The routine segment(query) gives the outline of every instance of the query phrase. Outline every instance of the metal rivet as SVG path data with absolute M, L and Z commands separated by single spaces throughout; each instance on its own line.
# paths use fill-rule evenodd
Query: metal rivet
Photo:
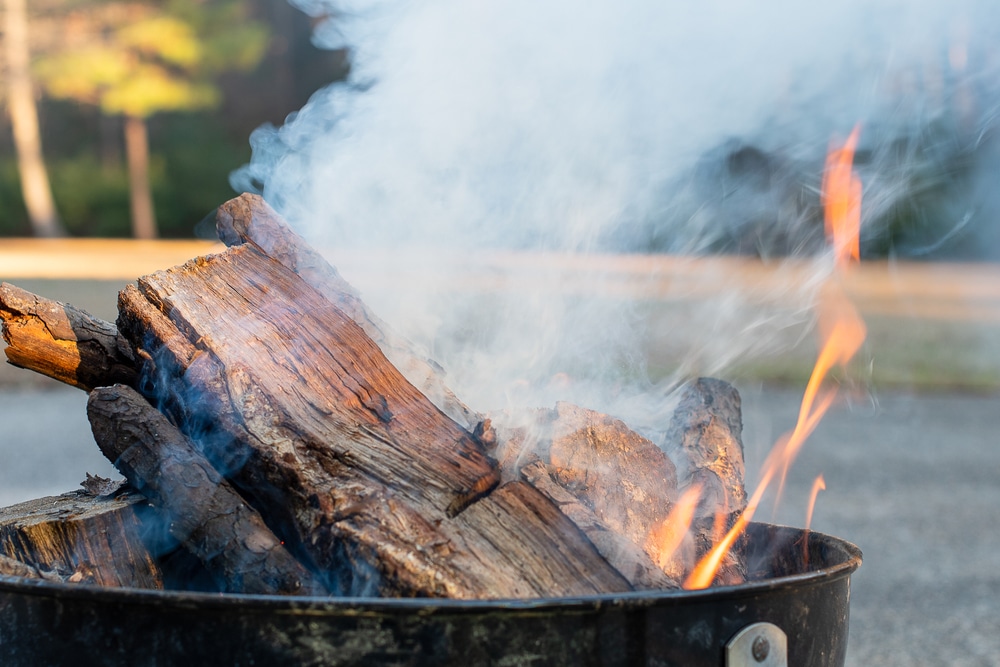
M 770 650 L 770 645 L 767 639 L 762 636 L 757 636 L 753 641 L 751 649 L 753 658 L 758 662 L 763 662 L 768 657 Z

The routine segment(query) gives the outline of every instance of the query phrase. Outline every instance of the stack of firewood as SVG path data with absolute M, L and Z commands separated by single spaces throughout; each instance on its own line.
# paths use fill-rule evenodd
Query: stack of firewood
M 222 591 L 258 593 L 509 598 L 569 596 L 674 587 L 745 507 L 739 395 L 724 381 L 701 379 L 685 387 L 664 442 L 653 443 L 611 417 L 562 402 L 553 408 L 478 415 L 447 389 L 440 369 L 370 313 L 355 291 L 257 196 L 244 195 L 221 206 L 217 214 L 219 236 L 229 249 L 141 278 L 120 293 L 116 325 L 7 284 L 0 285 L 0 312 L 8 361 L 89 391 L 88 413 L 98 446 L 151 506 L 143 521 L 162 521 L 175 541 L 200 560 Z M 700 494 L 691 525 L 675 526 L 678 497 L 695 486 Z M 722 566 L 716 581 L 736 583 L 746 574 L 737 548 Z

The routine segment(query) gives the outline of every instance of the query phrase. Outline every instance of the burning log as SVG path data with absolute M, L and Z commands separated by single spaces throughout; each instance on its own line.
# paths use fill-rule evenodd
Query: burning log
M 747 500 L 744 484 L 741 403 L 739 393 L 728 383 L 713 378 L 700 378 L 684 387 L 664 440 L 663 448 L 677 465 L 680 492 L 697 485 L 700 499 L 692 523 L 696 554 L 699 559 L 729 530 L 746 507 Z M 744 581 L 747 573 L 741 545 L 729 553 L 720 568 L 716 579 L 721 583 L 734 584 Z
M 308 554 L 321 570 L 341 576 L 340 592 L 463 597 L 510 597 L 568 595 L 629 590 L 629 584 L 547 498 L 526 484 L 514 481 L 496 490 L 500 475 L 481 445 L 405 380 L 355 322 L 285 266 L 266 255 L 253 243 L 139 279 L 139 287 L 122 293 L 118 327 L 144 361 L 139 386 L 144 393 L 165 398 L 165 411 L 202 446 L 213 464 L 231 471 L 234 481 L 292 548 Z
M 659 447 L 631 430 L 620 420 L 563 402 L 553 410 L 538 410 L 528 415 L 499 417 L 500 422 L 527 424 L 501 430 L 496 454 L 505 478 L 521 477 L 544 493 L 589 536 L 604 556 L 635 584 L 675 588 L 709 545 L 718 528 L 712 510 L 723 507 L 729 522 L 730 508 L 746 500 L 742 487 L 742 446 L 738 440 L 741 429 L 738 394 L 725 382 L 702 379 L 687 389 L 671 425 L 670 435 L 678 438 L 685 422 L 699 430 L 697 437 L 684 442 L 690 450 L 675 452 L 684 464 L 683 483 L 679 485 L 673 461 Z M 714 487 L 706 487 L 690 527 L 686 521 L 674 526 L 672 512 L 680 494 L 710 474 L 720 488 L 726 483 L 734 498 L 733 503 L 714 506 L 710 502 L 720 499 Z M 737 571 L 726 580 L 734 579 L 746 569 L 737 555 L 729 566 Z M 690 398 L 693 391 L 704 402 L 721 405 L 710 411 Z M 669 547 L 670 534 L 688 535 Z M 721 453 L 739 460 L 716 461 Z M 700 428 L 708 416 L 709 428 Z M 736 442 L 737 449 L 722 446 Z M 711 451 L 717 458 L 706 459 Z
M 94 389 L 88 400 L 88 415 L 97 441 L 102 451 L 143 495 L 151 500 L 173 536 L 199 559 L 218 580 L 220 590 L 239 593 L 324 595 L 327 591 L 321 582 L 286 550 L 260 517 L 195 449 L 194 444 L 134 390 L 119 386 Z
M 119 336 L 115 326 L 70 305 L 44 298 L 7 283 L 0 283 L 0 318 L 3 322 L 3 336 L 8 345 L 4 351 L 11 364 L 28 369 L 88 391 L 97 386 L 119 383 L 131 384 L 135 381 L 136 369 L 129 347 Z

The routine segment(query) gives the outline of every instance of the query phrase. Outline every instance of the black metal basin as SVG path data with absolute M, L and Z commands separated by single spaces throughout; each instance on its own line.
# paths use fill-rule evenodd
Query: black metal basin
M 3 667 L 54 665 L 446 665 L 647 665 L 689 667 L 735 664 L 725 646 L 745 627 L 759 622 L 772 623 L 787 635 L 787 662 L 778 662 L 774 652 L 757 663 L 803 667 L 843 667 L 847 646 L 850 574 L 862 563 L 857 546 L 823 534 L 764 524 L 749 526 L 751 582 L 699 591 L 661 591 L 567 599 L 461 601 L 434 599 L 365 599 L 296 598 L 122 589 L 52 583 L 0 576 L 0 663 Z M 808 537 L 808 568 L 804 557 L 803 540 Z

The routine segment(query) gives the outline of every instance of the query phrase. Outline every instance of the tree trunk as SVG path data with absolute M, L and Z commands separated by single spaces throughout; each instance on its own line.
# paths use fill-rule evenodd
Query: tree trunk
M 28 21 L 26 0 L 6 0 L 3 41 L 5 45 L 7 90 L 9 108 L 23 196 L 34 235 L 42 237 L 65 236 L 65 230 L 57 214 L 43 157 L 37 110 L 30 73 L 30 58 L 28 38 Z
M 138 239 L 154 239 L 158 236 L 150 182 L 148 133 L 146 119 L 132 115 L 126 115 L 124 125 L 129 179 L 131 212 L 133 236 Z

